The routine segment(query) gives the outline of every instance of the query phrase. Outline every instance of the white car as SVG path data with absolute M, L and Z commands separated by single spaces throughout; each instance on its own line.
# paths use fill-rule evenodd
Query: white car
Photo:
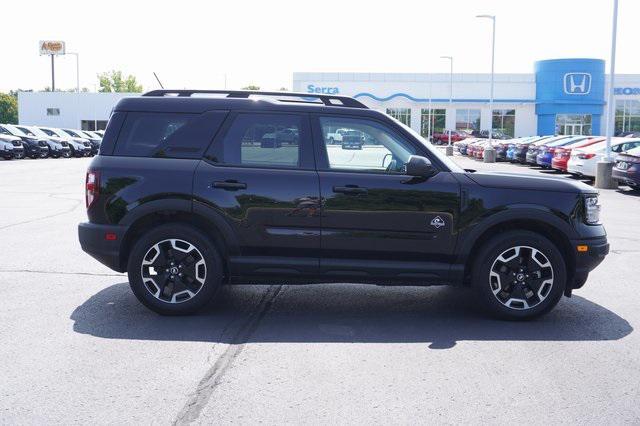
M 343 138 L 343 136 L 347 134 L 347 133 L 352 130 L 349 129 L 341 128 L 336 130 L 336 132 L 332 133 L 328 133 L 326 138 L 328 142 L 332 144 L 338 142 L 342 142 Z
M 567 169 L 569 173 L 582 176 L 595 177 L 596 173 L 596 164 L 600 161 L 605 158 L 606 152 L 606 142 L 601 142 L 579 149 L 573 149 L 567 164 Z M 640 147 L 640 138 L 628 138 L 616 137 L 611 140 L 612 161 L 616 159 L 617 154 L 633 148 Z
M 89 140 L 85 138 L 80 138 L 74 137 L 62 130 L 63 129 L 44 127 L 37 127 L 47 135 L 52 138 L 57 138 L 68 143 L 71 150 L 71 155 L 77 157 L 89 156 L 91 153 L 91 145 Z

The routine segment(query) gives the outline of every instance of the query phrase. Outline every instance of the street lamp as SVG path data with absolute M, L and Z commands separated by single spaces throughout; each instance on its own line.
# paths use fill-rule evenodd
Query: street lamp
M 66 54 L 73 55 L 76 57 L 76 92 L 78 93 L 80 92 L 79 73 L 79 53 L 73 52 L 66 52 Z
M 452 110 L 452 104 L 453 82 L 453 56 L 441 56 L 440 59 L 448 59 L 450 62 L 450 90 L 449 109 Z M 447 156 L 453 156 L 453 148 L 451 142 L 451 135 L 452 131 L 450 128 L 448 131 L 448 144 L 445 151 Z
M 595 187 L 603 189 L 617 188 L 617 181 L 612 178 L 613 162 L 611 158 L 611 139 L 615 125 L 614 118 L 615 110 L 614 99 L 615 77 L 616 41 L 617 31 L 618 0 L 614 0 L 613 5 L 612 45 L 611 46 L 610 69 L 610 75 L 607 100 L 606 147 L 606 157 L 597 163 L 596 168 L 596 172 Z
M 492 40 L 491 67 L 490 98 L 489 102 L 490 118 L 489 139 L 488 144 L 484 150 L 483 157 L 485 163 L 492 163 L 496 161 L 496 153 L 492 143 L 493 129 L 493 109 L 494 87 L 494 65 L 495 43 L 495 23 L 496 17 L 493 15 L 477 15 L 476 18 L 484 18 L 492 20 Z

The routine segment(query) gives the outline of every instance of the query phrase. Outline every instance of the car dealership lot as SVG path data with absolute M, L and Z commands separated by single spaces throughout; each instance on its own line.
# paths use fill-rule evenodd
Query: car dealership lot
M 140 305 L 129 289 L 125 275 L 114 273 L 82 252 L 77 241 L 76 224 L 84 219 L 84 174 L 90 158 L 5 162 L 0 164 L 0 222 L 2 257 L 0 264 L 0 355 L 5 361 L 0 368 L 0 419 L 2 423 L 185 423 L 193 421 L 203 423 L 326 423 L 337 420 L 343 423 L 439 423 L 520 421 L 529 423 L 568 422 L 602 423 L 614 417 L 619 424 L 640 422 L 640 339 L 635 331 L 640 321 L 640 295 L 636 289 L 640 236 L 640 192 L 602 190 L 603 219 L 609 233 L 611 253 L 591 275 L 587 284 L 545 317 L 533 322 L 515 323 L 490 320 L 472 308 L 473 292 L 459 288 L 387 288 L 361 285 L 257 286 L 226 288 L 221 298 L 197 316 L 180 318 L 160 317 Z M 555 173 L 505 163 L 489 164 L 458 156 L 454 157 L 463 167 L 564 177 Z

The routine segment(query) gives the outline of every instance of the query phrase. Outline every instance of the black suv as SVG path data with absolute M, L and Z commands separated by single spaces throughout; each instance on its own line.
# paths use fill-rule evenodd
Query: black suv
M 603 260 L 609 249 L 604 228 L 599 222 L 598 192 L 581 183 L 562 179 L 465 171 L 406 126 L 350 97 L 279 92 L 161 90 L 119 101 L 110 119 L 98 156 L 93 159 L 86 176 L 86 200 L 89 222 L 79 224 L 79 237 L 83 250 L 119 273 L 127 270 L 132 291 L 144 305 L 162 314 L 192 313 L 210 300 L 222 284 L 315 283 L 342 282 L 393 285 L 469 285 L 478 289 L 478 302 L 500 317 L 516 319 L 530 318 L 550 311 L 563 296 L 584 285 L 589 272 Z M 355 130 L 364 136 L 362 150 L 350 151 L 329 143 L 325 136 L 339 129 Z M 263 144 L 264 136 L 276 129 L 289 129 L 298 136 L 283 144 Z

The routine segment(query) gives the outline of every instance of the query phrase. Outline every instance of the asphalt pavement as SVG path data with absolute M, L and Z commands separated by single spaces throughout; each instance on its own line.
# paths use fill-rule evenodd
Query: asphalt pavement
M 370 424 L 549 423 L 615 424 L 640 423 L 640 339 L 635 329 L 640 322 L 637 267 L 640 256 L 640 193 L 623 189 L 602 191 L 603 218 L 611 243 L 611 253 L 573 298 L 564 298 L 553 312 L 539 320 L 523 323 L 503 322 L 487 318 L 474 307 L 475 297 L 470 289 L 386 287 L 342 284 L 298 286 L 241 286 L 224 288 L 219 298 L 198 315 L 178 318 L 157 316 L 139 304 L 128 287 L 126 276 L 113 272 L 82 252 L 77 241 L 76 224 L 85 219 L 83 192 L 84 174 L 90 159 L 0 161 L 0 424 L 165 424 L 210 423 L 273 424 Z M 465 168 L 492 169 L 568 178 L 554 173 L 506 164 L 490 165 L 456 156 L 456 160 Z

